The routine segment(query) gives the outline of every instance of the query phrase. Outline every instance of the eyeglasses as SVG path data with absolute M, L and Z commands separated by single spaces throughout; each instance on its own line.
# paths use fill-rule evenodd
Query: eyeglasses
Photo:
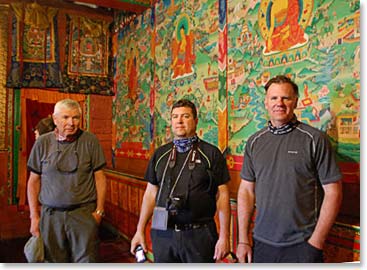
M 74 146 L 74 150 L 71 155 L 69 151 L 65 152 L 60 150 L 59 147 L 59 143 L 58 141 L 57 148 L 57 153 L 56 168 L 59 172 L 64 173 L 73 173 L 77 171 L 79 163 L 79 159 L 77 151 L 77 144 L 77 140 Z

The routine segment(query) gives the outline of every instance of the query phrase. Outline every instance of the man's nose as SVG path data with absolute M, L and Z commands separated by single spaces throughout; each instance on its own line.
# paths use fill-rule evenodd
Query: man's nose
M 68 118 L 67 120 L 67 124 L 70 125 L 74 125 L 74 120 L 72 118 Z
M 281 106 L 285 105 L 284 104 L 284 100 L 281 98 L 280 98 L 276 100 L 276 105 Z

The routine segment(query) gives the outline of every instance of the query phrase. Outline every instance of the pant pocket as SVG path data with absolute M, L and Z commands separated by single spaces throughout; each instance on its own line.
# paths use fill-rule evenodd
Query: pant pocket
M 304 255 L 308 263 L 323 263 L 323 250 L 317 248 L 313 246 L 308 242 L 305 242 L 304 247 L 305 247 L 304 250 L 305 254 Z

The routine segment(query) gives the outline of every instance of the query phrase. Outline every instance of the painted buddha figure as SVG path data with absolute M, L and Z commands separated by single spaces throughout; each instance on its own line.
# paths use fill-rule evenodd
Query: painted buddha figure
M 189 33 L 188 29 L 186 29 L 184 24 L 182 24 L 179 29 L 177 33 L 176 39 L 173 40 L 172 47 L 172 65 L 171 65 L 173 73 L 172 74 L 172 79 L 179 77 L 183 77 L 183 76 L 192 74 L 193 72 L 192 64 L 194 63 L 195 57 L 193 54 L 193 36 Z
M 269 28 L 269 33 L 268 37 L 266 41 L 266 47 L 265 52 L 278 51 L 283 51 L 288 49 L 297 44 L 301 44 L 307 41 L 304 35 L 304 31 L 299 23 L 299 17 L 301 12 L 300 7 L 299 0 L 290 0 L 286 1 L 282 0 L 274 0 L 269 3 L 268 10 L 268 15 L 267 17 L 270 21 Z

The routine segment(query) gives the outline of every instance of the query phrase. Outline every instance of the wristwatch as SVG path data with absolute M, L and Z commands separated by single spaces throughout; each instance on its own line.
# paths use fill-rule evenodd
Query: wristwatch
M 104 210 L 96 210 L 95 213 L 100 216 L 103 217 L 105 216 L 105 214 Z

